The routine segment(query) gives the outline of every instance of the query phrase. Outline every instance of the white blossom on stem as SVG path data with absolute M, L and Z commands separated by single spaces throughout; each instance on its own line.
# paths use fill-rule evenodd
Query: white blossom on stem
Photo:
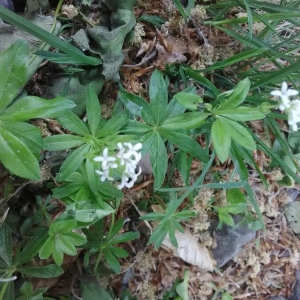
M 293 131 L 297 131 L 298 130 L 297 123 L 299 123 L 300 121 L 300 100 L 292 100 L 290 104 L 290 108 L 286 111 L 288 116 L 288 123 L 291 127 Z
M 98 170 L 95 170 L 96 173 L 101 176 L 100 179 L 101 182 L 104 182 L 106 180 L 111 180 L 111 181 L 115 178 L 110 177 L 109 174 L 109 169 L 107 169 L 102 171 Z
M 96 156 L 94 159 L 94 161 L 98 162 L 102 162 L 102 169 L 105 170 L 109 168 L 117 168 L 118 165 L 114 163 L 112 163 L 116 161 L 116 157 L 108 156 L 108 148 L 106 147 L 103 151 L 102 156 Z
M 102 171 L 98 170 L 94 171 L 101 176 L 100 179 L 101 181 L 110 180 L 114 180 L 114 178 L 110 177 L 110 170 L 114 169 L 121 174 L 121 183 L 117 186 L 120 190 L 124 187 L 131 188 L 134 184 L 138 177 L 141 173 L 141 167 L 136 174 L 137 169 L 137 165 L 141 158 L 141 153 L 137 151 L 142 148 L 142 144 L 138 142 L 135 146 L 130 143 L 118 143 L 118 153 L 114 156 L 108 156 L 108 148 L 104 148 L 102 156 L 98 156 L 94 158 L 94 161 L 101 162 Z
M 275 96 L 279 96 L 281 98 L 281 102 L 279 106 L 279 108 L 282 112 L 283 111 L 286 109 L 290 108 L 291 102 L 289 98 L 289 97 L 298 95 L 299 92 L 297 90 L 293 89 L 289 89 L 287 83 L 283 81 L 280 92 L 279 90 L 275 90 L 271 92 L 271 95 Z

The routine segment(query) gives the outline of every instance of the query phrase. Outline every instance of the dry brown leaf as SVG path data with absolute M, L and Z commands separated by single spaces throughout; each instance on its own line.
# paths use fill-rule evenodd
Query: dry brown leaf
M 175 247 L 171 242 L 168 235 L 166 237 L 163 242 L 163 245 L 169 249 L 172 250 L 174 255 L 180 258 L 186 262 L 199 267 L 200 268 L 208 271 L 212 271 L 216 262 L 211 256 L 209 250 L 205 247 L 200 245 L 196 238 L 192 235 L 188 228 L 185 228 L 185 232 L 182 233 L 178 231 L 174 232 L 178 243 L 178 248 Z

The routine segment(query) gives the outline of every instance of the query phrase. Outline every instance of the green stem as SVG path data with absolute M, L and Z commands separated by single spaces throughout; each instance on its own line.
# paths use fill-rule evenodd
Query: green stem
M 2 287 L 0 291 L 0 299 L 4 299 L 4 295 L 6 290 L 9 283 L 10 282 L 4 282 Z M 9 273 L 8 271 L 7 278 L 13 277 L 12 276 L 14 272 L 14 270 L 11 270 Z

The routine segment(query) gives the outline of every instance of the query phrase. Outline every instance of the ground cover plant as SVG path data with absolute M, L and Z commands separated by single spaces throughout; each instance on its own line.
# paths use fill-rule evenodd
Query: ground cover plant
M 0 54 L 1 81 L 0 92 L 0 299 L 234 299 L 246 296 L 250 299 L 268 299 L 271 295 L 289 297 L 299 263 L 299 203 L 291 200 L 291 190 L 298 195 L 300 102 L 299 97 L 299 1 L 185 1 L 66 1 L 26 1 L 26 6 L 17 1 L 4 1 L 0 7 L 1 29 L 5 37 Z M 229 262 L 222 264 L 215 254 L 217 246 L 215 234 L 223 229 L 236 230 L 245 227 L 254 239 Z M 50 29 L 40 24 L 46 21 L 51 24 Z M 32 43 L 31 36 L 41 42 Z

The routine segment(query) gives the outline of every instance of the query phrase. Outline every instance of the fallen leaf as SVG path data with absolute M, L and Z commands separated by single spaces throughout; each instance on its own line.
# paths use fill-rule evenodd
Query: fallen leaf
M 207 248 L 200 245 L 196 238 L 191 233 L 188 228 L 185 228 L 185 232 L 182 233 L 178 231 L 175 231 L 175 236 L 177 240 L 178 244 L 178 248 L 175 247 L 171 242 L 168 235 L 167 235 L 162 244 L 167 248 L 173 251 L 173 254 L 188 263 L 197 266 L 202 269 L 209 271 L 212 271 L 216 263 L 209 252 Z

